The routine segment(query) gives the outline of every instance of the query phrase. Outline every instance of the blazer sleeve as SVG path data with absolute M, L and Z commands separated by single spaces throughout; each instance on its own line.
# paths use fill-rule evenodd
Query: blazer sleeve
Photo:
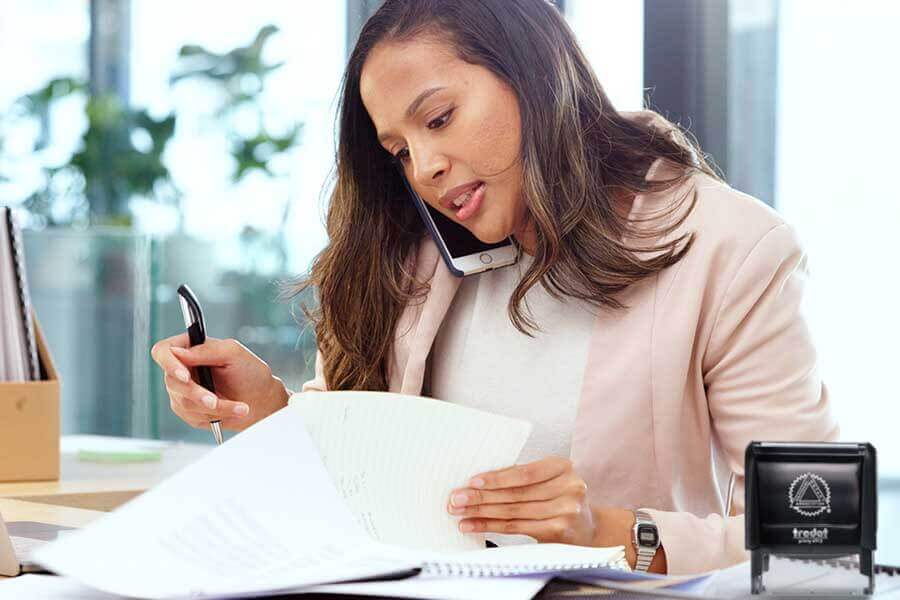
M 744 452 L 750 441 L 832 441 L 838 438 L 839 428 L 830 410 L 828 392 L 817 369 L 816 354 L 809 331 L 801 312 L 802 291 L 808 273 L 806 259 L 792 227 L 782 223 L 768 231 L 748 253 L 723 295 L 703 358 L 702 368 L 714 438 L 724 459 L 736 476 L 732 518 L 714 514 L 704 517 L 689 513 L 648 510 L 657 523 L 670 574 L 696 573 L 727 566 L 750 559 L 744 544 Z
M 328 391 L 325 380 L 323 362 L 321 352 L 317 350 L 316 354 L 314 378 L 303 383 L 301 390 L 301 392 L 314 391 Z

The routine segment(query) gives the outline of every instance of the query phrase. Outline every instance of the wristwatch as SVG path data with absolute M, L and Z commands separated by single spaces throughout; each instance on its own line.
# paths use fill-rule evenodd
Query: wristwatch
M 642 509 L 639 509 L 635 511 L 635 524 L 633 528 L 633 542 L 637 557 L 635 571 L 646 572 L 650 565 L 660 545 L 660 539 L 658 529 L 656 524 L 648 512 Z

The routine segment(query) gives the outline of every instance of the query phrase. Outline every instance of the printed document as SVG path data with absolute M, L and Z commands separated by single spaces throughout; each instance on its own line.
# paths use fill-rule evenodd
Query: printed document
M 36 551 L 33 559 L 55 572 L 69 576 L 101 591 L 143 598 L 199 597 L 232 595 L 373 576 L 408 569 L 412 564 L 366 535 L 340 497 L 324 467 L 297 411 L 285 408 L 244 431 L 157 486 L 95 522 Z
M 460 533 L 445 506 L 451 488 L 463 486 L 472 474 L 513 464 L 530 432 L 529 423 L 424 398 L 349 392 L 311 393 L 244 431 L 162 483 L 87 527 L 39 549 L 33 559 L 50 569 L 106 592 L 142 598 L 221 597 L 255 594 L 402 572 L 446 552 L 484 546 Z

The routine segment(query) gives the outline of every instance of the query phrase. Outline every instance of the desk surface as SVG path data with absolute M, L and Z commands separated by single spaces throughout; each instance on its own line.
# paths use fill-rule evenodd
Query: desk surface
M 0 512 L 7 521 L 33 521 L 71 527 L 80 527 L 103 515 L 102 511 L 23 500 L 0 498 Z M 598 592 L 596 587 L 556 580 L 549 583 L 533 600 L 542 600 L 570 598 L 580 596 L 592 596 Z M 297 594 L 296 598 L 306 600 L 333 600 L 338 597 L 347 600 L 377 600 L 377 598 L 368 596 L 321 594 Z M 0 582 L 7 578 L 0 575 Z
M 104 511 L 98 511 L 29 501 L 0 498 L 0 511 L 5 521 L 11 522 L 16 521 L 32 521 L 69 527 L 82 527 L 102 515 Z
M 125 502 L 199 458 L 214 446 L 198 444 L 174 443 L 160 450 L 163 458 L 158 462 L 109 464 L 80 461 L 75 453 L 62 452 L 61 457 L 61 476 L 59 481 L 13 483 L 0 483 L 0 512 L 6 521 L 33 521 L 71 527 L 81 527 Z M 552 581 L 535 598 L 544 599 L 570 597 L 597 592 L 597 588 L 560 581 Z M 305 594 L 296 596 L 305 600 L 332 599 L 337 596 L 326 594 Z M 340 596 L 344 598 L 365 598 L 360 596 Z M 0 576 L 0 581 L 7 578 Z
M 212 449 L 212 445 L 190 444 L 176 442 L 160 448 L 161 460 L 152 462 L 128 463 L 99 463 L 79 460 L 77 451 L 62 451 L 60 467 L 61 475 L 59 481 L 0 483 L 0 513 L 6 521 L 33 521 L 71 527 L 81 527 L 132 498 L 171 475 Z M 73 446 L 63 442 L 64 448 Z M 91 438 L 102 439 L 99 435 Z
M 161 460 L 153 462 L 111 463 L 88 462 L 79 460 L 76 452 L 61 452 L 60 479 L 55 481 L 0 483 L 0 498 L 8 498 L 102 511 L 112 510 L 140 493 L 173 474 L 212 449 L 213 445 L 192 444 L 173 442 L 160 449 Z M 97 436 L 76 436 L 112 440 L 116 439 Z M 64 448 L 73 445 L 63 443 Z

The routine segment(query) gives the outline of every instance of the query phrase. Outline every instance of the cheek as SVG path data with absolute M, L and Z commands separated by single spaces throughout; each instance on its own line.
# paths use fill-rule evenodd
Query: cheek
M 518 160 L 520 139 L 518 122 L 507 115 L 499 119 L 492 116 L 475 121 L 467 139 L 469 159 L 471 166 L 476 173 L 488 180 L 496 178 L 497 181 L 514 181 L 518 174 L 520 164 Z
M 480 118 L 473 123 L 470 137 L 471 143 L 468 159 L 471 167 L 476 174 L 488 181 L 494 196 L 488 200 L 486 215 L 490 217 L 482 220 L 479 224 L 485 235 L 495 239 L 490 241 L 498 241 L 512 234 L 521 218 L 522 208 L 522 163 L 520 159 L 520 128 L 518 106 L 513 96 L 507 94 Z

